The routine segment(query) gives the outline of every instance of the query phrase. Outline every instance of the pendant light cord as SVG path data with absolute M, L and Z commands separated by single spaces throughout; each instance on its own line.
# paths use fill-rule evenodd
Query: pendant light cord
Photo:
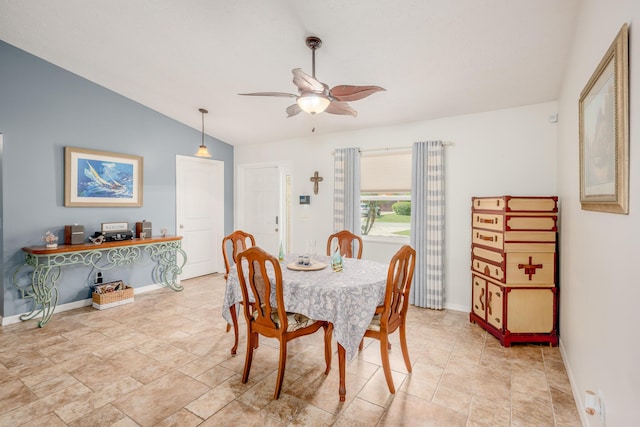
M 202 114 L 202 142 L 201 146 L 204 146 L 204 115 L 209 112 L 205 109 L 201 108 L 199 110 Z

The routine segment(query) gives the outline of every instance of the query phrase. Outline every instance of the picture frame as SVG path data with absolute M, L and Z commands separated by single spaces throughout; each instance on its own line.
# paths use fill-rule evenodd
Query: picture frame
M 628 24 L 625 23 L 617 35 L 581 93 L 579 104 L 580 203 L 583 210 L 628 214 L 629 176 L 629 105 L 628 84 L 629 80 L 628 45 Z
M 67 146 L 65 150 L 65 198 L 64 205 L 68 207 L 141 207 L 143 202 L 143 157 L 135 155 L 122 154 Z

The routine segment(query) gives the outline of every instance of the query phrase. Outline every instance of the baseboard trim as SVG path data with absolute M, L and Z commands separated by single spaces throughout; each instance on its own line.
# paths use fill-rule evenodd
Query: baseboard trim
M 455 311 L 460 312 L 469 312 L 470 310 L 471 309 L 467 306 L 454 304 L 448 304 L 445 302 L 444 308 L 447 310 Z
M 75 301 L 59 305 L 58 304 L 54 310 L 54 314 L 88 306 L 92 306 L 93 302 L 91 298 L 82 300 Z M 4 326 L 21 322 L 20 317 L 29 313 L 27 312 L 5 317 L 0 316 L 0 326 Z M 156 284 L 148 285 L 134 288 L 134 295 L 154 291 L 165 288 L 164 286 Z M 41 313 L 33 318 L 37 319 L 42 317 Z
M 572 371 L 571 366 L 567 357 L 564 344 L 563 345 L 562 337 L 560 337 L 559 342 L 560 352 L 571 387 L 575 403 L 583 425 L 588 427 L 589 421 L 587 418 L 582 399 L 582 393 L 577 387 Z

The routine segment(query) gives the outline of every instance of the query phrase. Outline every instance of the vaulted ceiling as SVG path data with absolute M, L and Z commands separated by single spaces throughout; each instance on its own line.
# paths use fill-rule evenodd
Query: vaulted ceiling
M 233 145 L 252 144 L 310 135 L 312 130 L 323 134 L 426 120 L 557 100 L 580 0 L 182 0 L 0 0 L 0 39 L 192 127 L 201 129 L 200 107 L 207 108 L 206 133 Z M 340 84 L 381 86 L 387 90 L 350 104 L 358 113 L 357 117 L 323 114 L 314 116 L 303 114 L 288 118 L 284 110 L 295 101 L 287 98 L 238 96 L 238 93 L 268 91 L 298 93 L 292 82 L 292 68 L 301 68 L 311 75 L 311 52 L 304 42 L 308 35 L 320 36 L 324 44 L 316 53 L 316 77 L 331 87 Z

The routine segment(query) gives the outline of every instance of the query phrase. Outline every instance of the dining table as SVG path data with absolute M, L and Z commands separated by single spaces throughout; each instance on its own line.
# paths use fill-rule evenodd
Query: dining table
M 300 313 L 312 319 L 327 321 L 333 323 L 333 333 L 338 345 L 339 372 L 340 378 L 339 395 L 340 401 L 345 401 L 346 392 L 345 373 L 347 360 L 351 360 L 357 355 L 360 343 L 377 307 L 384 302 L 388 264 L 363 259 L 343 258 L 341 271 L 334 271 L 331 265 L 331 258 L 324 256 L 313 256 L 308 269 L 298 264 L 298 255 L 288 253 L 280 263 L 282 277 L 283 297 L 286 311 Z M 236 264 L 231 267 L 227 280 L 222 313 L 223 318 L 230 324 L 237 322 L 237 311 L 240 303 L 243 299 Z M 275 273 L 270 265 L 267 274 L 275 285 Z M 247 275 L 248 267 L 245 262 L 243 270 Z

